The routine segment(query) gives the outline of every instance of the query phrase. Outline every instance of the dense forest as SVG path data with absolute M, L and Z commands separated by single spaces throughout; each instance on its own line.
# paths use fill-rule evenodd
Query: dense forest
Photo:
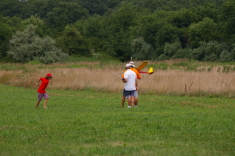
M 114 58 L 123 61 L 129 60 L 131 56 L 136 60 L 160 60 L 180 58 L 191 59 L 201 61 L 219 61 L 226 62 L 235 60 L 235 0 L 0 0 L 0 61 L 5 62 L 9 61 L 23 63 L 36 60 L 47 64 L 66 60 L 69 56 L 84 57 L 109 58 Z

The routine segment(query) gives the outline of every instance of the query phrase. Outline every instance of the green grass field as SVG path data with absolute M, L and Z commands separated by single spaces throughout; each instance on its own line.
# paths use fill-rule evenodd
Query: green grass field
M 224 98 L 196 97 L 165 96 L 151 95 L 139 95 L 139 107 L 131 109 L 124 108 L 124 109 L 119 108 L 121 104 L 121 94 L 107 93 L 88 91 L 75 91 L 47 90 L 50 97 L 48 104 L 48 109 L 42 109 L 43 103 L 40 103 L 39 108 L 35 108 L 37 97 L 36 89 L 26 89 L 24 88 L 0 85 L 0 146 L 0 156 L 23 156 L 28 155 L 39 156 L 43 155 L 54 156 L 91 156 L 158 156 L 189 156 L 193 155 L 206 156 L 229 156 L 235 155 L 235 104 L 234 99 Z

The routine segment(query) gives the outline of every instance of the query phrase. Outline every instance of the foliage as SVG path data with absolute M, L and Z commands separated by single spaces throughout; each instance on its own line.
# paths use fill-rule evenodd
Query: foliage
M 154 51 L 150 44 L 149 46 L 146 42 L 145 43 L 143 38 L 138 38 L 134 39 L 131 43 L 131 51 L 132 55 L 135 60 L 151 60 L 156 57 L 154 55 Z
M 12 28 L 7 24 L 0 22 L 0 44 L 1 44 L 7 39 L 8 39 L 12 32 Z
M 172 15 L 172 21 L 177 28 L 181 28 L 188 27 L 192 24 L 190 23 L 195 23 L 199 21 L 200 20 L 199 18 L 201 17 L 199 17 L 194 9 L 189 9 L 183 8 L 178 11 L 174 11 L 176 12 Z
M 59 2 L 58 6 L 57 6 L 51 11 L 47 13 L 46 18 L 45 20 L 49 27 L 52 28 L 57 28 L 62 29 L 68 24 L 74 23 L 75 22 L 80 19 L 82 19 L 88 16 L 88 11 L 84 8 L 78 4 L 74 2 Z
M 121 1 L 122 3 L 122 0 L 109 0 L 111 1 L 103 0 L 88 0 L 90 1 L 84 0 L 80 0 L 80 2 L 79 2 L 83 7 L 88 9 L 90 14 L 96 14 L 103 15 L 108 9 L 112 9 L 117 6 Z
M 105 56 L 103 55 L 110 56 L 111 54 L 115 55 L 111 52 L 110 53 L 111 46 L 106 38 L 110 35 L 110 36 L 112 35 L 107 33 L 106 24 L 105 24 L 107 20 L 103 17 L 98 15 L 94 15 L 92 16 L 91 16 L 85 20 L 80 20 L 76 22 L 73 26 L 78 30 L 79 30 L 80 35 L 87 39 L 87 41 L 89 44 L 89 51 L 93 54 L 91 55 L 102 56 L 100 55 Z
M 118 10 L 111 13 L 109 17 L 107 19 L 106 30 L 108 33 L 107 40 L 110 45 L 109 49 L 112 51 L 110 54 L 112 57 L 117 57 L 119 60 L 124 61 L 129 59 L 131 55 L 131 51 L 130 47 L 131 41 L 133 38 L 130 31 L 132 26 L 136 24 L 137 20 L 137 12 L 136 8 L 129 3 L 123 3 Z
M 176 59 L 182 58 L 187 59 L 191 59 L 192 50 L 189 48 L 183 48 L 181 42 L 178 40 L 174 41 L 176 42 L 169 44 L 171 43 L 166 43 L 164 47 L 164 53 L 159 56 L 158 59 L 159 60 Z
M 6 52 L 8 48 L 7 49 L 8 44 L 8 40 L 12 34 L 12 29 L 8 24 L 2 23 L 0 20 L 0 58 L 2 58 L 6 57 Z
M 10 26 L 14 31 L 20 29 L 21 29 L 21 22 L 24 21 L 20 18 L 15 16 L 11 17 L 4 17 L 0 15 L 0 21 Z
M 197 23 L 193 24 L 190 25 L 189 30 L 189 41 L 191 45 L 193 48 L 197 48 L 199 46 L 199 42 L 206 42 L 213 41 L 217 39 L 216 28 L 216 23 L 211 19 L 206 17 L 201 21 Z
M 41 37 L 46 36 L 48 36 L 48 32 L 49 32 L 47 29 L 46 23 L 36 15 L 34 16 L 33 14 L 31 17 L 26 19 L 22 21 L 22 25 L 26 28 L 27 26 L 31 24 L 35 26 L 36 26 L 36 27 L 35 31 L 37 35 Z
M 223 62 L 228 62 L 233 61 L 234 55 L 233 57 L 234 54 L 233 53 L 228 51 L 229 50 L 223 50 L 220 55 L 220 61 Z
M 48 64 L 49 63 L 59 62 L 64 61 L 67 57 L 67 55 L 63 53 L 62 52 L 59 48 L 55 47 L 55 41 L 50 38 L 51 37 L 40 38 L 40 37 L 36 35 L 35 31 L 36 27 L 32 25 L 29 25 L 23 32 L 17 31 L 15 35 L 14 34 L 11 40 L 10 39 L 9 51 L 7 52 L 10 57 L 11 57 L 13 61 L 21 62 L 25 63 L 34 60 L 39 60 L 40 62 Z
M 232 50 L 235 39 L 235 33 L 234 29 L 235 19 L 235 0 L 193 0 L 176 0 L 114 0 L 110 1 L 104 0 L 72 0 L 68 1 L 64 0 L 5 0 L 0 2 L 0 25 L 4 24 L 4 28 L 0 32 L 0 53 L 2 58 L 7 57 L 6 53 L 11 35 L 17 31 L 23 31 L 29 23 L 37 26 L 36 33 L 39 37 L 49 36 L 56 41 L 56 45 L 62 46 L 63 51 L 71 55 L 84 56 L 88 57 L 97 56 L 109 56 L 114 57 L 122 61 L 127 61 L 131 55 L 139 53 L 136 59 L 149 59 L 153 60 L 181 58 L 190 58 L 197 59 L 197 57 L 191 57 L 192 52 L 199 47 L 201 42 L 209 43 L 210 42 L 223 42 L 228 46 L 226 50 L 218 53 L 222 53 L 221 58 L 217 54 L 208 56 L 207 60 L 231 61 L 230 55 L 234 57 Z M 181 47 L 171 55 L 165 54 L 170 45 L 175 43 L 176 39 L 180 41 Z M 144 41 L 142 45 L 146 46 L 145 50 L 137 51 L 133 51 L 133 45 L 140 37 Z M 73 37 L 68 35 L 69 31 L 76 33 Z M 4 41 L 1 40 L 4 35 Z M 70 31 L 67 27 L 71 27 Z M 150 57 L 148 53 L 152 53 Z
M 232 45 L 235 41 L 235 32 L 234 28 L 235 22 L 235 1 L 233 0 L 229 0 L 225 1 L 221 7 L 221 12 L 220 17 L 219 15 L 222 25 L 223 23 L 223 28 L 224 28 L 222 32 L 226 34 L 226 35 L 222 37 L 227 40 L 228 43 Z
M 192 53 L 192 58 L 196 60 L 203 61 L 216 61 L 220 60 L 220 57 L 222 57 L 221 60 L 225 61 L 224 58 L 228 58 L 228 56 L 226 56 L 228 52 L 224 51 L 228 48 L 227 47 L 225 43 L 219 43 L 215 41 L 213 43 L 212 41 L 207 43 L 205 42 L 201 42 L 199 47 L 193 50 Z M 225 53 L 222 53 L 223 52 Z
M 77 29 L 68 25 L 64 30 L 62 34 L 63 34 L 59 39 L 58 44 L 62 47 L 63 51 L 70 55 L 86 56 L 89 57 L 91 56 L 91 50 L 89 48 L 89 44 L 88 40 L 81 35 L 77 30 Z

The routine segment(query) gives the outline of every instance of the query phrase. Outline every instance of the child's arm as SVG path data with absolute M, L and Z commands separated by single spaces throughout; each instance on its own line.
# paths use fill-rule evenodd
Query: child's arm
M 40 77 L 37 84 L 39 86 L 41 81 Z

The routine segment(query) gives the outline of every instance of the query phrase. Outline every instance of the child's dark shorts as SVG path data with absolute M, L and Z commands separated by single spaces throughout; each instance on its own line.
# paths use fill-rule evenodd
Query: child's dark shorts
M 49 98 L 49 95 L 46 93 L 38 93 L 38 101 L 42 101 L 42 98 L 47 99 L 45 98 Z

